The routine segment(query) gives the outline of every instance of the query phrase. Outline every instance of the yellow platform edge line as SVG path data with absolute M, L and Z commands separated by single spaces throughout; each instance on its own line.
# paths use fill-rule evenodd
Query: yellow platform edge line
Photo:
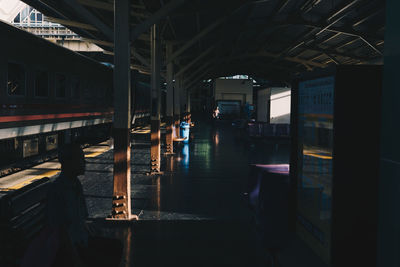
M 51 177 L 56 175 L 61 171 L 59 170 L 53 170 L 44 173 L 40 175 L 35 176 L 22 182 L 7 188 L 1 188 L 0 190 L 2 191 L 6 191 L 17 190 L 33 182 L 47 177 Z
M 98 151 L 91 153 L 87 155 L 85 155 L 85 158 L 91 158 L 96 157 L 110 150 L 110 148 L 108 147 L 103 149 L 102 149 Z
M 0 191 L 8 191 L 17 190 L 35 181 L 42 179 L 46 177 L 51 177 L 56 175 L 61 171 L 59 170 L 52 170 L 39 175 L 33 177 L 22 182 L 7 188 L 0 188 Z M 100 155 L 104 153 L 110 149 L 108 147 L 107 149 L 103 149 L 100 151 L 94 152 L 88 155 L 85 155 L 85 158 L 92 158 Z
M 315 157 L 323 159 L 333 159 L 333 157 L 331 156 L 325 156 L 312 153 L 304 153 L 304 155 L 308 156 Z

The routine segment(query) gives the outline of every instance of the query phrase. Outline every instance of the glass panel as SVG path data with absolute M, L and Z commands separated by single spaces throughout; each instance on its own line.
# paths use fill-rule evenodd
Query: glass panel
M 37 13 L 37 21 L 40 22 L 42 21 L 42 14 L 41 13 Z
M 10 63 L 12 62 L 8 63 L 8 71 L 7 88 L 8 94 L 11 96 L 23 96 L 25 93 L 25 76 L 26 78 L 25 70 L 24 66 L 16 63 Z
M 23 9 L 21 13 L 21 21 L 23 21 L 28 15 L 28 7 L 27 7 Z
M 62 74 L 56 74 L 56 97 L 60 98 L 64 98 L 66 95 L 66 76 Z
M 80 97 L 80 81 L 78 77 L 73 77 L 71 80 L 71 90 L 72 98 L 77 99 L 81 98 Z
M 32 23 L 33 22 L 35 21 L 35 14 L 33 11 L 30 15 L 30 19 Z
M 19 14 L 15 17 L 14 21 L 15 23 L 19 23 L 20 21 L 20 13 L 17 13 Z
M 42 97 L 46 97 L 48 96 L 49 86 L 48 77 L 48 73 L 45 71 L 36 71 L 35 76 L 35 96 Z
M 334 104 L 333 100 L 334 88 L 334 77 L 325 77 L 299 83 L 299 108 L 298 113 L 299 119 L 298 138 L 300 146 L 299 153 L 298 196 L 298 222 L 303 229 L 300 233 L 312 247 L 322 255 L 325 260 L 329 262 L 330 257 L 331 235 L 331 209 L 333 169 L 333 118 Z

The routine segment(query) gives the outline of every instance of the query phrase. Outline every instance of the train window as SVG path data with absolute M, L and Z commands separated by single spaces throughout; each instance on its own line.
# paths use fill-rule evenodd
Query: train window
M 56 97 L 61 98 L 67 97 L 66 96 L 66 76 L 63 74 L 56 74 L 55 77 L 55 81 Z
M 48 72 L 44 71 L 36 71 L 35 76 L 35 96 L 40 97 L 47 97 L 49 93 L 49 77 Z
M 89 80 L 85 80 L 83 81 L 82 82 L 82 89 L 83 95 L 82 95 L 84 100 L 90 102 L 94 100 L 93 98 L 94 96 L 93 89 L 93 85 Z
M 71 94 L 73 99 L 79 99 L 80 97 L 80 87 L 81 87 L 79 78 L 77 77 L 73 77 L 71 80 Z
M 7 89 L 9 95 L 12 96 L 23 96 L 25 93 L 25 82 L 26 72 L 24 66 L 20 64 L 9 62 L 8 65 Z

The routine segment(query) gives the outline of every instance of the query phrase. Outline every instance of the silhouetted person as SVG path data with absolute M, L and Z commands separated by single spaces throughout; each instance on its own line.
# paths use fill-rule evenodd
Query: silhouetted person
M 219 107 L 217 106 L 213 113 L 213 118 L 215 119 L 219 119 L 219 113 L 220 115 Z
M 96 237 L 90 234 L 90 229 L 86 222 L 88 213 L 81 183 L 77 176 L 85 174 L 85 162 L 83 150 L 77 143 L 63 146 L 59 151 L 58 159 L 61 164 L 61 173 L 52 184 L 49 190 L 48 198 L 47 221 L 48 227 L 59 233 L 59 246 L 53 266 L 119 266 L 122 252 L 122 245 L 118 240 L 100 237 Z

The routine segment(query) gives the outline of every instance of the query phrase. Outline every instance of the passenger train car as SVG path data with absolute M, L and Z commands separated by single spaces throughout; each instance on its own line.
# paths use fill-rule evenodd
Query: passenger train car
M 0 43 L 0 158 L 24 158 L 57 148 L 58 144 L 70 138 L 84 140 L 93 140 L 105 138 L 109 135 L 113 116 L 113 69 L 93 60 L 5 23 L 0 23 L 0 33 L 4 41 Z M 148 116 L 150 104 L 150 90 L 147 82 L 139 73 L 133 73 L 132 78 L 133 118 L 142 119 Z

